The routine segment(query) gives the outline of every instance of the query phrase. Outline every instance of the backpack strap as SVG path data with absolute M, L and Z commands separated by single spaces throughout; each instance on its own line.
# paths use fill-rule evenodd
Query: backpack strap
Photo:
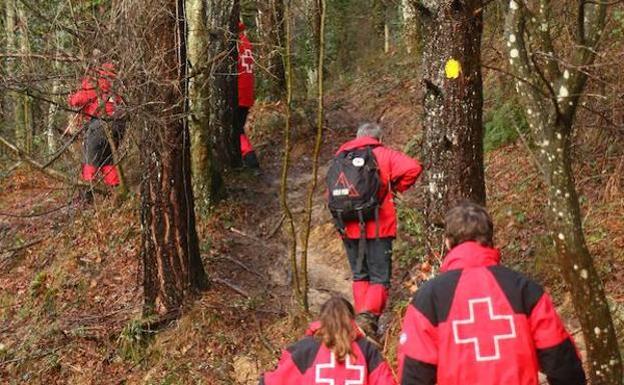
M 376 226 L 375 233 L 376 239 L 379 240 L 380 229 L 379 212 L 379 208 L 383 202 L 384 199 L 389 190 L 390 186 L 389 187 L 389 183 L 387 187 L 382 193 L 384 194 L 382 196 L 378 197 L 379 203 L 375 209 L 374 214 L 374 218 Z M 379 175 L 379 166 L 376 158 L 373 152 L 373 148 L 381 146 L 381 144 L 377 144 L 373 145 L 368 145 L 367 147 L 368 155 L 374 160 L 377 171 Z M 381 183 L 381 178 L 379 178 L 379 179 Z
M 366 246 L 366 224 L 363 218 L 362 210 L 358 210 L 359 225 L 360 237 L 358 245 L 358 255 L 356 263 L 356 271 L 361 271 L 365 256 Z
M 335 228 L 337 229 L 340 234 L 340 235 L 344 237 L 346 233 L 346 226 L 342 217 L 342 212 L 339 211 L 334 214 L 334 212 L 332 212 L 332 219 L 334 223 Z

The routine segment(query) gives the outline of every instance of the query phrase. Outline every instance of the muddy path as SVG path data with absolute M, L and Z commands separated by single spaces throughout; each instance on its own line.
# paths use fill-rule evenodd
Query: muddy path
M 286 303 L 291 295 L 292 274 L 289 259 L 290 237 L 287 230 L 287 224 L 283 217 L 279 196 L 282 150 L 280 142 L 258 146 L 262 169 L 261 173 L 245 172 L 237 176 L 238 180 L 232 185 L 239 186 L 229 190 L 230 197 L 237 201 L 249 211 L 249 216 L 236 224 L 239 228 L 232 229 L 232 246 L 238 255 L 249 253 L 263 253 L 267 262 L 263 267 L 265 275 L 270 279 L 272 286 Z M 318 184 L 313 198 L 312 217 L 308 254 L 309 299 L 312 313 L 316 312 L 321 304 L 333 294 L 340 294 L 351 300 L 350 271 L 341 241 L 334 228 L 328 211 L 325 206 L 324 189 L 324 178 L 329 160 L 336 149 L 352 135 L 357 124 L 352 118 L 353 113 L 338 110 L 329 112 L 326 124 L 325 138 L 321 152 Z M 312 138 L 301 136 L 292 148 L 291 165 L 288 181 L 288 204 L 295 217 L 297 234 L 297 258 L 301 259 L 302 249 L 303 225 L 306 201 L 312 177 Z

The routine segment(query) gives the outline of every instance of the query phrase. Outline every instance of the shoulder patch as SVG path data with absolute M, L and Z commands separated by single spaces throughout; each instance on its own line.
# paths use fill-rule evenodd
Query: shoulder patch
M 445 321 L 448 317 L 459 279 L 463 270 L 453 270 L 444 273 L 424 283 L 417 291 L 412 301 L 412 305 L 424 315 L 434 327 L 440 323 Z
M 369 373 L 373 372 L 383 361 L 383 357 L 379 351 L 366 337 L 361 337 L 356 340 L 356 342 L 365 358 L 367 365 Z
M 536 305 L 544 293 L 543 288 L 538 284 L 520 273 L 499 265 L 487 267 L 505 294 L 515 313 L 529 316 Z
M 311 366 L 320 348 L 321 344 L 314 336 L 309 336 L 288 347 L 287 350 L 291 355 L 293 361 L 301 373 L 304 374 Z

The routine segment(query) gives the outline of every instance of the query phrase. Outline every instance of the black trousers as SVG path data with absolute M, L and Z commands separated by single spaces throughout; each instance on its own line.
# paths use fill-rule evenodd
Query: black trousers
M 87 124 L 86 132 L 83 143 L 84 157 L 84 163 L 98 167 L 101 167 L 105 165 L 113 165 L 113 160 L 111 147 L 105 131 L 105 122 L 99 119 L 91 119 Z
M 244 129 L 247 118 L 249 111 L 249 107 L 245 107 L 237 106 L 234 112 L 234 133 L 237 139 L 235 142 L 236 143 L 241 134 L 244 134 Z M 247 167 L 256 169 L 260 167 L 258 159 L 254 150 L 242 156 L 243 164 Z
M 365 280 L 375 284 L 380 284 L 389 287 L 390 285 L 392 269 L 392 244 L 393 238 L 381 238 L 377 239 L 366 239 L 366 245 L 364 259 L 359 270 L 357 262 L 358 254 L 359 239 L 343 239 L 343 241 L 349 262 L 353 275 L 353 281 L 360 281 Z
M 249 111 L 249 107 L 245 107 L 237 106 L 234 112 L 234 134 L 237 135 L 244 134 L 244 129 L 247 118 Z

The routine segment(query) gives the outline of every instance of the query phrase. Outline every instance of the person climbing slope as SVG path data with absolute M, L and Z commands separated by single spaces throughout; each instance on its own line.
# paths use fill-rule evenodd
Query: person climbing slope
M 449 250 L 440 269 L 441 274 L 425 283 L 418 289 L 405 315 L 399 342 L 399 377 L 402 385 L 461 385 L 468 384 L 491 385 L 539 385 L 538 369 L 545 373 L 550 385 L 584 385 L 586 381 L 582 364 L 573 341 L 556 312 L 550 297 L 541 286 L 521 274 L 500 265 L 500 252 L 493 247 L 493 224 L 485 208 L 473 203 L 464 202 L 448 212 L 445 219 L 446 243 Z
M 393 192 L 402 193 L 412 186 L 421 173 L 422 168 L 418 161 L 401 152 L 386 147 L 381 143 L 382 129 L 377 123 L 365 123 L 358 128 L 356 139 L 349 141 L 340 147 L 327 172 L 328 205 L 337 228 L 342 237 L 352 272 L 353 281 L 352 286 L 354 301 L 358 324 L 372 337 L 377 333 L 378 320 L 386 305 L 391 277 L 392 243 L 397 233 L 397 223 Z
M 105 63 L 91 75 L 85 77 L 82 81 L 81 89 L 70 95 L 68 101 L 70 106 L 80 108 L 81 124 L 86 126 L 86 132 L 83 142 L 84 157 L 81 176 L 84 181 L 93 182 L 97 174 L 101 172 L 105 184 L 112 187 L 117 186 L 120 182 L 118 172 L 113 160 L 111 144 L 106 133 L 107 124 L 109 124 L 112 139 L 117 143 L 121 140 L 125 126 L 125 120 L 119 117 L 123 100 L 113 89 L 113 82 L 116 77 L 114 64 L 110 63 Z
M 255 151 L 251 143 L 244 130 L 250 108 L 254 105 L 255 100 L 254 87 L 254 75 L 253 71 L 254 67 L 253 48 L 251 43 L 244 32 L 246 28 L 244 22 L 239 22 L 239 39 L 237 47 L 238 51 L 238 76 L 237 80 L 238 88 L 238 102 L 234 114 L 234 131 L 235 135 L 239 135 L 240 141 L 240 147 L 243 163 L 247 167 L 256 169 L 260 167 Z
M 260 380 L 260 385 L 305 385 L 328 384 L 377 385 L 395 385 L 396 382 L 388 365 L 383 358 L 380 352 L 361 332 L 354 321 L 354 309 L 348 301 L 341 297 L 336 296 L 331 298 L 321 306 L 319 321 L 312 323 L 306 332 L 306 336 L 301 340 L 287 348 L 283 353 L 276 369 L 263 375 Z

